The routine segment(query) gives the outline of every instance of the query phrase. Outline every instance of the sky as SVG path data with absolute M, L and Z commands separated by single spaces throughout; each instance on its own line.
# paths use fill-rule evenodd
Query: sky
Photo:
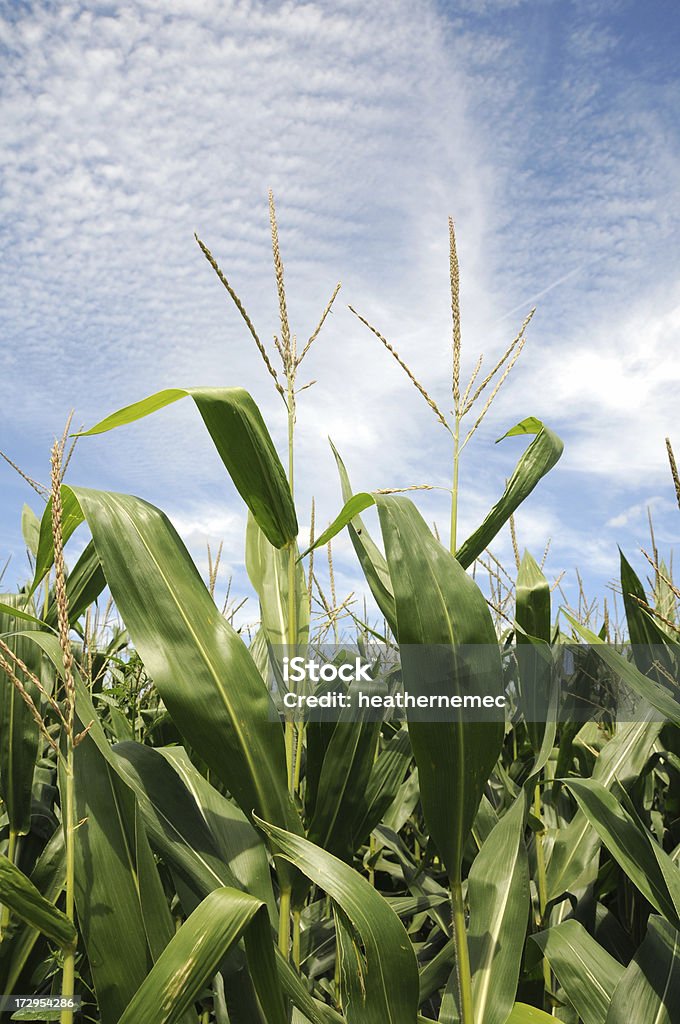
M 278 330 L 267 204 L 268 188 L 275 192 L 292 330 L 308 338 L 337 281 L 343 282 L 334 310 L 306 361 L 297 427 L 296 492 L 303 540 L 315 496 L 318 527 L 334 518 L 342 502 L 328 436 L 341 452 L 356 491 L 430 483 L 439 489 L 412 495 L 428 520 L 447 524 L 451 441 L 392 357 L 347 308 L 350 303 L 386 335 L 443 409 L 450 409 L 451 339 L 447 216 L 455 219 L 460 261 L 464 379 L 482 351 L 490 369 L 533 306 L 538 307 L 521 357 L 464 454 L 461 471 L 460 536 L 472 531 L 498 497 L 527 441 L 495 439 L 523 417 L 537 416 L 563 437 L 565 455 L 516 515 L 518 542 L 539 557 L 551 537 L 546 572 L 551 581 L 564 569 L 564 599 L 575 601 L 578 568 L 591 598 L 606 595 L 618 571 L 618 544 L 644 575 L 650 508 L 660 551 L 667 560 L 677 537 L 678 511 L 665 453 L 666 435 L 680 452 L 677 398 L 680 375 L 680 283 L 677 240 L 680 223 L 680 14 L 673 0 L 527 0 L 268 2 L 217 0 L 131 0 L 125 3 L 0 2 L 0 448 L 38 481 L 49 477 L 49 447 L 73 407 L 76 426 L 90 426 L 111 411 L 164 387 L 244 385 L 259 403 L 281 454 L 286 443 L 284 410 L 246 328 L 192 238 L 198 231 L 240 295 L 267 345 Z M 136 493 L 166 510 L 204 571 L 206 544 L 224 542 L 223 587 L 232 573 L 234 593 L 250 593 L 243 569 L 245 512 L 190 402 L 182 402 L 138 424 L 79 442 L 67 477 L 73 484 Z M 0 565 L 11 558 L 2 586 L 9 590 L 28 575 L 19 519 L 24 501 L 40 512 L 40 498 L 5 464 L 0 466 Z M 348 540 L 336 544 L 338 590 L 366 592 Z M 507 529 L 492 548 L 507 565 L 513 557 Z M 257 615 L 252 596 L 244 615 Z

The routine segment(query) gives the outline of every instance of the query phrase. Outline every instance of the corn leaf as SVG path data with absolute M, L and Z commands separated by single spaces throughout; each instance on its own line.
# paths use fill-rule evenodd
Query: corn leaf
M 0 667 L 0 795 L 5 803 L 10 829 L 21 835 L 29 833 L 30 825 L 33 777 L 39 742 L 38 728 L 29 710 L 8 674 Z M 4 595 L 0 612 L 0 635 L 17 631 L 15 616 L 23 622 L 27 615 L 31 626 L 36 622 L 18 605 L 25 604 L 25 597 L 17 595 Z M 7 636 L 6 643 L 19 658 L 39 677 L 41 656 L 38 650 L 20 634 Z M 36 705 L 40 706 L 41 699 L 36 686 L 17 669 L 16 673 Z
M 614 858 L 645 897 L 676 928 L 680 927 L 680 870 L 669 856 L 621 805 L 611 792 L 594 779 L 571 779 L 564 782 L 574 794 L 581 808 Z
M 244 936 L 249 969 L 268 1024 L 287 1024 L 287 1017 L 277 976 L 267 914 L 263 903 L 252 896 L 224 886 L 208 895 L 177 932 L 135 994 L 120 1019 L 119 1024 L 175 1024 L 192 1005 L 205 985 L 213 978 L 225 954 Z
M 11 909 L 14 914 L 49 938 L 64 950 L 75 948 L 77 937 L 76 930 L 68 917 L 42 895 L 30 879 L 3 854 L 0 854 L 0 902 Z
M 185 389 L 167 389 L 119 410 L 84 432 L 81 436 L 99 434 L 140 419 L 186 396 L 193 399 L 219 454 L 237 489 L 269 541 L 279 549 L 297 537 L 298 525 L 288 482 L 268 431 L 257 406 L 248 392 L 240 388 L 218 388 L 196 387 Z
M 456 558 L 465 569 L 480 555 L 539 482 L 557 463 L 563 451 L 563 443 L 559 437 L 539 420 L 534 417 L 529 417 L 509 430 L 499 440 L 518 434 L 537 434 L 534 439 L 519 460 L 507 484 L 503 495 L 490 511 L 480 526 L 456 552 Z
M 606 743 L 597 761 L 592 778 L 607 789 L 616 784 L 625 787 L 631 784 L 642 771 L 649 757 L 651 748 L 664 723 L 658 721 L 656 713 L 651 709 L 639 721 L 618 726 L 615 736 Z M 558 832 L 547 871 L 548 900 L 554 899 L 571 889 L 595 857 L 600 844 L 600 837 L 583 811 L 578 810 L 572 821 Z
M 300 871 L 324 890 L 336 905 L 341 915 L 338 936 L 341 943 L 341 968 L 344 1016 L 349 1024 L 415 1024 L 418 1004 L 418 976 L 415 956 L 409 939 L 398 917 L 369 882 L 346 864 L 304 839 L 258 819 L 259 824 L 277 850 L 292 861 Z
M 624 967 L 601 947 L 577 920 L 567 920 L 558 925 L 531 937 L 543 952 L 566 994 L 585 1024 L 605 1024 L 608 1009 L 615 989 L 624 973 Z
M 468 896 L 470 911 L 468 938 L 472 976 L 472 987 L 476 1024 L 504 1024 L 514 1004 L 523 952 L 523 943 L 519 939 L 524 936 L 530 907 L 528 858 L 524 838 L 527 803 L 526 795 L 523 790 L 513 805 L 495 826 L 474 861 L 468 877 Z
M 283 732 L 272 700 L 242 640 L 217 609 L 187 551 L 168 519 L 156 507 L 132 496 L 80 489 L 72 492 L 83 508 L 115 602 L 145 665 L 180 732 L 227 787 L 247 815 L 254 809 L 293 830 L 302 827 L 287 790 Z
M 382 532 L 395 595 L 397 629 L 405 691 L 420 692 L 429 685 L 437 692 L 463 695 L 467 691 L 500 696 L 503 688 L 500 655 L 492 621 L 484 596 L 459 563 L 434 537 L 412 502 L 402 497 L 381 496 L 377 499 Z M 452 879 L 460 870 L 464 844 L 471 829 L 487 781 L 500 753 L 505 728 L 502 721 L 481 722 L 472 720 L 465 710 L 451 711 L 452 721 L 424 721 L 409 717 L 409 733 L 418 770 L 423 811 L 432 838 Z M 461 658 L 460 649 L 467 648 L 467 654 Z
M 680 933 L 661 917 L 651 916 L 648 921 L 647 935 L 616 986 L 606 1019 L 606 1024 L 629 1024 L 633 1021 L 649 1021 L 655 1024 L 674 1024 L 680 1004 Z

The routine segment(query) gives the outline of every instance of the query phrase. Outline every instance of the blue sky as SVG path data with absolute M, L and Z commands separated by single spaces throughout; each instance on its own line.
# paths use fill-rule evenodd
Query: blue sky
M 357 489 L 449 482 L 447 437 L 389 356 L 346 308 L 350 302 L 382 330 L 447 409 L 450 373 L 447 214 L 456 220 L 462 279 L 464 373 L 482 350 L 490 367 L 533 305 L 539 306 L 523 356 L 467 451 L 462 471 L 462 532 L 473 529 L 497 497 L 523 446 L 520 440 L 492 441 L 528 414 L 545 419 L 565 440 L 564 458 L 517 515 L 518 540 L 539 555 L 550 536 L 549 576 L 567 569 L 564 586 L 573 597 L 578 565 L 591 593 L 603 594 L 616 573 L 619 543 L 642 570 L 648 505 L 653 511 L 659 546 L 667 556 L 677 536 L 677 513 L 663 442 L 669 434 L 679 453 L 680 293 L 677 240 L 680 217 L 680 87 L 675 67 L 680 46 L 680 16 L 674 2 L 470 0 L 461 3 L 401 2 L 274 3 L 180 0 L 67 3 L 0 3 L 0 378 L 0 446 L 31 475 L 46 480 L 50 442 L 73 406 L 77 424 L 89 425 L 114 409 L 164 386 L 243 384 L 257 398 L 281 450 L 286 440 L 281 405 L 239 319 L 192 240 L 197 230 L 243 297 L 264 339 L 278 328 L 268 240 L 267 189 L 276 192 L 293 330 L 306 337 L 338 279 L 343 285 L 333 316 L 306 364 L 318 383 L 300 398 L 298 465 L 299 520 L 306 526 L 312 494 L 322 523 L 334 517 L 341 501 L 327 434 L 343 454 Z M 205 542 L 224 540 L 227 564 L 242 592 L 243 511 L 191 408 L 177 405 L 143 423 L 80 443 L 69 474 L 72 483 L 138 493 L 166 509 L 201 564 Z M 39 510 L 39 500 L 8 467 L 0 469 L 0 559 L 13 556 L 4 584 L 14 585 L 26 572 L 18 518 L 24 500 Z M 338 545 L 339 587 L 360 591 L 361 579 L 346 541 Z M 445 495 L 438 490 L 417 498 L 427 518 L 447 522 Z M 509 537 L 502 535 L 493 549 L 509 561 Z

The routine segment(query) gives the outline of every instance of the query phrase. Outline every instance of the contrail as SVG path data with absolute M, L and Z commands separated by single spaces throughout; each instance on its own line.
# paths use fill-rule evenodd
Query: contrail
M 541 291 L 529 297 L 498 318 L 495 322 L 499 323 L 506 319 L 517 312 L 524 309 L 529 305 L 531 305 L 557 287 L 576 275 L 589 264 L 584 263 L 562 276 Z

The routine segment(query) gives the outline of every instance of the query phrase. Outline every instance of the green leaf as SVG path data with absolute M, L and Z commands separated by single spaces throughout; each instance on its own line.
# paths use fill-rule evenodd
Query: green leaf
M 45 627 L 46 623 L 42 620 L 20 608 L 12 605 L 9 600 L 16 596 L 18 600 L 25 600 L 25 598 L 14 595 L 3 595 L 3 601 L 0 601 L 0 616 L 18 620 L 22 622 L 28 622 L 40 627 Z M 11 631 L 7 623 L 0 623 L 0 636 Z
M 257 406 L 248 392 L 240 388 L 216 388 L 196 387 L 185 389 L 168 389 L 121 409 L 82 434 L 87 436 L 104 432 L 140 419 L 188 395 L 193 399 L 219 454 L 237 489 L 269 541 L 279 549 L 297 537 L 298 524 L 288 482 L 268 431 Z
M 0 667 L 0 794 L 5 802 L 10 829 L 20 835 L 28 834 L 30 827 L 33 775 L 39 744 L 38 729 L 29 709 L 8 674 Z M 27 599 L 21 595 L 4 595 L 0 611 L 0 635 L 14 632 L 18 626 L 15 618 L 24 621 L 27 617 L 31 624 L 37 621 L 20 607 Z M 21 634 L 6 637 L 5 643 L 37 677 L 41 677 L 41 655 Z M 26 691 L 38 708 L 42 700 L 35 684 L 18 669 L 15 673 L 24 684 Z M 0 652 L 11 666 L 13 660 Z
M 625 787 L 631 784 L 641 773 L 649 757 L 651 748 L 661 730 L 663 723 L 656 720 L 656 713 L 650 709 L 639 721 L 618 726 L 615 736 L 606 743 L 596 763 L 592 778 L 607 789 L 616 784 Z M 558 832 L 547 871 L 548 900 L 553 900 L 572 888 L 596 856 L 600 843 L 600 838 L 583 811 L 579 810 L 569 824 Z
M 240 808 L 217 791 L 197 770 L 182 747 L 167 747 L 158 750 L 175 770 L 194 799 L 215 843 L 218 853 L 233 873 L 241 888 L 260 899 L 267 904 L 273 927 L 278 925 L 278 912 L 273 893 L 268 853 L 262 838 Z
M 30 880 L 49 903 L 56 904 L 63 889 L 66 874 L 63 830 L 59 825 L 42 852 L 30 876 Z M 13 935 L 7 951 L 0 958 L 0 990 L 8 993 L 23 991 L 19 986 L 21 976 L 40 937 L 40 930 L 24 922 L 19 930 Z
M 641 673 L 637 667 L 616 651 L 600 637 L 579 623 L 565 611 L 562 611 L 576 632 L 587 643 L 592 646 L 595 652 L 621 680 L 664 716 L 676 725 L 680 725 L 680 704 L 665 687 Z
M 503 495 L 490 511 L 480 526 L 456 552 L 457 559 L 464 568 L 469 567 L 491 542 L 510 517 L 545 475 L 555 466 L 563 451 L 563 441 L 539 420 L 530 416 L 508 431 L 502 438 L 519 434 L 533 434 L 537 435 L 519 460 L 507 484 Z
M 190 888 L 199 901 L 215 889 L 223 887 L 240 888 L 241 884 L 227 862 L 218 850 L 217 842 L 192 794 L 177 771 L 159 751 L 135 742 L 122 742 L 113 747 L 114 766 L 136 794 L 151 844 L 169 865 L 174 868 Z M 78 707 L 82 707 L 82 696 L 78 694 Z
M 246 569 L 250 580 L 259 597 L 262 626 L 269 644 L 274 646 L 277 654 L 288 645 L 290 551 L 278 549 L 270 543 L 250 512 L 246 532 Z M 304 646 L 308 641 L 309 634 L 310 604 L 303 566 L 296 557 L 294 572 L 294 613 L 297 626 L 297 645 Z
M 384 555 L 372 539 L 359 515 L 355 515 L 348 523 L 348 531 L 363 572 L 377 605 L 392 628 L 396 620 L 396 615 L 391 581 Z M 348 475 L 342 459 L 333 444 L 330 442 L 340 477 L 343 501 L 348 502 L 352 496 L 352 490 Z
M 456 694 L 475 693 L 499 696 L 503 693 L 502 669 L 496 634 L 485 599 L 473 579 L 463 569 L 458 561 L 435 539 L 412 502 L 402 497 L 378 496 L 380 522 L 394 591 L 404 687 L 405 691 Z M 474 721 L 465 709 L 447 711 L 453 720 L 425 721 L 409 716 L 409 733 L 418 770 L 423 811 L 432 838 L 446 866 L 451 880 L 459 874 L 464 844 L 471 829 L 487 780 L 498 758 L 504 735 L 503 721 Z
M 213 891 L 187 919 L 165 949 L 120 1018 L 119 1024 L 173 1024 L 187 1011 L 216 972 L 225 954 L 244 936 L 249 969 L 268 1024 L 287 1024 L 287 1017 L 277 976 L 267 913 L 263 903 L 248 894 L 226 887 Z
M 605 1024 L 608 1010 L 615 989 L 624 973 L 624 967 L 603 949 L 576 920 L 567 920 L 558 925 L 531 937 L 543 952 L 566 994 L 585 1024 Z
M 661 917 L 650 916 L 648 923 L 647 934 L 636 954 L 618 983 L 614 993 L 606 1019 L 606 1024 L 630 1024 L 634 1021 L 649 1021 L 655 1024 L 674 1024 L 680 1004 L 680 934 Z
M 69 621 L 73 624 L 99 596 L 106 586 L 106 581 L 94 543 L 90 540 L 66 579 L 66 588 L 69 616 Z M 57 624 L 57 604 L 55 599 L 51 604 L 45 617 L 45 622 L 50 626 L 56 628 Z
M 40 520 L 33 510 L 25 503 L 22 508 L 21 525 L 22 535 L 27 548 L 35 558 L 38 550 L 40 531 Z
M 82 822 L 76 834 L 75 898 L 79 924 L 87 952 L 103 1024 L 116 1024 L 123 1011 L 153 965 L 141 904 L 140 870 L 137 858 L 137 845 L 146 843 L 146 836 L 137 834 L 137 815 L 134 795 L 99 752 L 93 740 L 87 736 L 74 752 L 74 766 L 77 821 Z
M 64 950 L 74 949 L 77 941 L 77 933 L 70 919 L 41 894 L 34 884 L 4 854 L 0 854 L 0 902 L 11 909 L 14 914 L 49 938 Z
M 155 507 L 132 496 L 80 489 L 74 492 L 86 516 L 113 598 L 146 668 L 180 732 L 236 799 L 246 815 L 254 809 L 293 830 L 300 830 L 300 822 L 287 790 L 283 732 L 273 701 L 243 641 L 217 609 L 187 551 L 167 517 Z
M 551 1015 L 546 1013 L 542 1010 L 520 1002 L 514 1004 L 513 1010 L 507 1020 L 506 1024 L 554 1024 L 555 1018 Z
M 364 814 L 366 806 L 366 792 L 374 761 L 381 721 L 368 721 L 370 711 L 363 715 L 354 708 L 347 708 L 342 711 L 326 748 L 320 774 L 314 812 L 308 828 L 309 841 L 350 863 L 359 842 L 354 830 L 355 820 Z
M 528 858 L 524 839 L 527 799 L 524 790 L 510 809 L 495 826 L 474 861 L 468 877 L 468 894 L 470 917 L 468 934 L 476 1024 L 504 1024 L 514 1004 L 523 952 L 523 941 L 530 907 Z
M 611 854 L 648 901 L 676 927 L 680 927 L 680 870 L 662 848 L 658 846 L 648 832 L 642 828 L 607 789 L 594 779 L 565 779 L 565 785 L 573 792 L 581 808 Z
M 326 892 L 336 905 L 336 924 L 340 951 L 343 1014 L 348 1024 L 415 1024 L 418 1004 L 418 976 L 415 955 L 408 936 L 398 917 L 369 882 L 349 866 L 308 841 L 265 822 L 257 820 L 274 847 L 295 864 L 297 868 Z

